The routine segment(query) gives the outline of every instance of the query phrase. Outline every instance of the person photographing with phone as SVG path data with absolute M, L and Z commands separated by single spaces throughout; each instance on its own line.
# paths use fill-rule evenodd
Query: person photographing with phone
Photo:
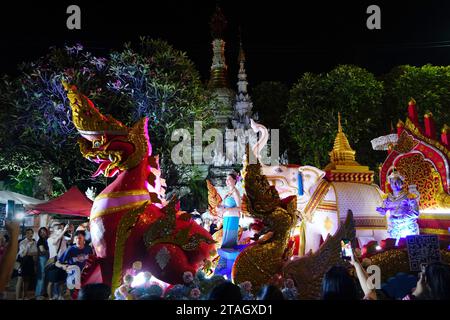
M 324 275 L 322 282 L 322 300 L 360 300 L 361 298 L 364 300 L 377 300 L 377 297 L 375 289 L 368 280 L 369 278 L 366 272 L 357 259 L 351 246 L 351 241 L 347 239 L 343 239 L 341 242 L 342 252 L 342 259 L 344 260 L 354 267 L 355 273 L 364 295 L 362 298 L 362 296 L 356 282 L 354 277 L 349 271 L 348 264 L 347 267 L 342 265 L 334 266 Z
M 404 297 L 403 300 L 450 300 L 450 265 L 439 262 L 428 265 L 422 265 L 422 270 L 419 274 L 419 278 L 416 286 L 412 293 Z
M 350 255 L 348 262 L 354 267 L 356 274 L 357 277 L 362 290 L 363 290 L 364 296 L 363 300 L 377 300 L 376 288 L 368 281 L 369 277 L 365 270 L 362 266 L 359 261 L 355 256 L 353 249 L 345 251 Z
M 49 299 L 63 299 L 63 286 L 66 279 L 66 273 L 55 265 L 57 261 L 67 249 L 67 241 L 64 235 L 69 231 L 70 227 L 67 223 L 65 226 L 59 222 L 55 222 L 51 224 L 52 232 L 50 236 L 47 241 L 49 249 L 49 258 L 47 263 L 45 267 L 47 280 L 48 280 L 47 291 Z

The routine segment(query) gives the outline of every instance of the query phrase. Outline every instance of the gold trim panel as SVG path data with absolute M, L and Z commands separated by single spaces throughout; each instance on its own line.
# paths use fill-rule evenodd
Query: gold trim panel
M 443 235 L 450 236 L 450 234 L 448 230 L 444 229 L 438 229 L 424 228 L 420 228 L 421 235 L 423 233 L 430 234 Z
M 99 217 L 109 214 L 124 210 L 131 209 L 142 205 L 145 203 L 151 203 L 151 201 L 149 200 L 144 200 L 136 202 L 120 206 L 113 207 L 103 210 L 93 213 L 91 213 L 91 215 L 90 219 L 92 220 Z
M 107 198 L 117 198 L 127 196 L 134 196 L 143 195 L 147 195 L 150 193 L 146 190 L 141 189 L 139 190 L 135 190 L 123 191 L 106 193 L 98 195 L 95 199 L 95 200 L 99 200 Z

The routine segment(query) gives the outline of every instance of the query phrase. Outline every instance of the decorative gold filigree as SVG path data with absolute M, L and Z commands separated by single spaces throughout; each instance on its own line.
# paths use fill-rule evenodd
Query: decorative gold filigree
M 135 124 L 131 129 L 128 134 L 128 139 L 130 143 L 132 143 L 135 149 L 133 153 L 118 167 L 122 170 L 126 170 L 132 168 L 136 166 L 141 162 L 143 158 L 149 155 L 149 148 L 148 141 L 146 135 L 148 118 L 143 118 Z
M 221 204 L 223 199 L 222 198 L 213 185 L 209 180 L 206 180 L 207 187 L 208 191 L 208 209 L 210 213 L 214 216 L 218 215 L 217 211 L 217 207 Z
M 438 190 L 436 195 L 436 199 L 437 205 L 439 208 L 450 208 L 450 195 L 445 192 L 442 185 L 439 174 L 436 171 L 435 174 L 437 177 L 435 177 L 435 181 L 438 177 L 439 178 L 439 182 L 440 182 L 438 186 Z
M 419 142 L 417 141 L 410 135 L 405 131 L 403 131 L 394 147 L 394 150 L 402 154 L 407 153 L 417 146 Z
M 292 277 L 298 285 L 299 299 L 319 299 L 321 295 L 322 278 L 329 268 L 336 265 L 343 265 L 344 261 L 341 257 L 341 240 L 345 238 L 352 240 L 355 238 L 355 228 L 353 218 L 353 213 L 349 210 L 345 221 L 333 236 L 329 235 L 318 251 L 312 253 L 312 250 L 306 255 L 294 260 L 286 262 L 283 268 L 283 274 L 287 277 Z
M 105 116 L 98 111 L 87 97 L 80 93 L 76 87 L 63 81 L 62 83 L 64 88 L 67 92 L 67 96 L 69 100 L 72 111 L 72 117 L 75 127 L 87 138 L 92 135 L 94 140 L 97 135 L 102 134 L 127 135 L 128 131 L 127 127 L 117 120 L 110 116 Z
M 165 238 L 169 238 L 172 234 L 175 228 L 176 224 L 176 199 L 174 196 L 169 202 L 163 209 L 165 215 L 161 218 L 156 221 L 151 225 L 149 227 L 145 233 L 143 239 L 147 249 L 157 243 L 160 239 Z
M 180 246 L 183 250 L 190 251 L 197 250 L 201 242 L 204 242 L 208 244 L 213 244 L 215 241 L 205 236 L 198 234 L 190 235 L 190 227 L 184 228 L 175 233 L 176 221 L 176 216 L 177 212 L 175 207 L 177 201 L 175 196 L 164 209 L 165 215 L 152 224 L 144 234 L 144 242 L 147 248 L 149 248 L 159 243 L 174 244 Z M 190 219 L 190 215 L 188 218 L 185 214 L 181 216 L 182 220 Z
M 391 277 L 396 275 L 398 272 L 409 273 L 410 269 L 408 254 L 406 250 L 396 249 L 393 249 L 382 252 L 370 257 L 371 260 L 371 264 L 379 266 L 381 270 L 381 281 L 384 282 Z
M 264 220 L 276 208 L 281 206 L 281 201 L 275 187 L 270 185 L 266 177 L 260 173 L 260 168 L 261 168 L 260 164 L 249 164 L 246 168 L 246 173 L 244 178 L 245 182 L 245 189 L 248 200 L 248 210 L 251 215 Z
M 147 206 L 148 202 L 144 202 L 143 204 L 136 208 L 124 214 L 121 219 L 117 228 L 113 268 L 112 285 L 112 293 L 120 286 L 123 275 L 123 257 L 125 249 L 125 245 L 128 238 L 133 228 L 138 221 L 140 214 L 144 212 Z
M 391 249 L 374 255 L 370 257 L 371 261 L 371 264 L 379 266 L 381 270 L 381 281 L 384 282 L 398 273 L 410 273 L 410 268 L 408 254 L 406 249 Z M 442 249 L 440 250 L 441 256 L 441 261 L 445 263 L 450 264 L 450 252 L 446 250 Z
M 261 168 L 260 164 L 250 164 L 246 166 L 245 184 L 245 188 L 247 196 L 247 205 L 248 211 L 251 216 L 262 220 L 264 224 L 268 227 L 272 235 L 266 242 L 257 243 L 248 247 L 240 253 L 235 262 L 232 272 L 232 278 L 235 283 L 241 283 L 245 281 L 251 281 L 254 289 L 257 290 L 263 285 L 267 283 L 275 274 L 279 273 L 284 262 L 288 257 L 286 251 L 290 235 L 290 231 L 294 227 L 297 220 L 296 200 L 294 196 L 284 207 L 274 187 L 270 186 L 265 176 L 261 174 Z
M 413 134 L 416 138 L 429 144 L 436 148 L 440 151 L 449 159 L 450 159 L 450 150 L 445 147 L 444 145 L 433 139 L 427 137 L 423 135 L 417 127 L 408 119 L 406 121 L 405 128 Z
M 439 173 L 437 173 L 432 164 L 425 160 L 424 155 L 417 153 L 399 159 L 396 164 L 396 168 L 405 179 L 405 185 L 415 184 L 420 194 L 420 209 L 436 207 L 438 204 L 438 197 L 440 200 L 441 204 L 443 199 L 448 199 L 444 196 L 437 196 L 444 193 L 441 180 Z

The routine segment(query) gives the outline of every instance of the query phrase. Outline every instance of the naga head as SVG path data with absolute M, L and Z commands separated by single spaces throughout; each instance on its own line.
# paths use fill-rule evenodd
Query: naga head
M 98 168 L 93 177 L 103 174 L 107 177 L 111 177 L 121 172 L 135 167 L 146 157 L 151 156 L 151 146 L 149 141 L 147 125 L 148 119 L 144 118 L 137 122 L 133 127 L 129 128 L 119 121 L 108 115 L 103 115 L 85 95 L 81 94 L 75 86 L 63 82 L 70 103 L 74 125 L 82 137 L 78 141 L 82 155 L 89 160 L 98 164 Z

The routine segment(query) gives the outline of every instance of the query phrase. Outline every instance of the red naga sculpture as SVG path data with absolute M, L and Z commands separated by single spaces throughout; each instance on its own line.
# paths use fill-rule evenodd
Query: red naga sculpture
M 183 273 L 188 270 L 194 274 L 205 260 L 209 259 L 215 248 L 214 243 L 209 233 L 191 219 L 189 214 L 180 211 L 175 198 L 167 203 L 164 199 L 165 182 L 160 176 L 158 156 L 151 156 L 151 147 L 147 130 L 148 118 L 143 118 L 131 128 L 110 116 L 103 115 L 86 96 L 79 93 L 76 87 L 63 83 L 71 106 L 73 122 L 82 137 L 78 141 L 82 156 L 100 165 L 93 176 L 103 174 L 107 177 L 119 176 L 96 197 L 90 214 L 90 226 L 92 242 L 96 255 L 95 263 L 100 266 L 103 282 L 111 285 L 113 290 L 119 286 L 124 274 L 137 261 L 142 262 L 142 269 L 151 272 L 154 277 L 171 284 L 181 283 Z

